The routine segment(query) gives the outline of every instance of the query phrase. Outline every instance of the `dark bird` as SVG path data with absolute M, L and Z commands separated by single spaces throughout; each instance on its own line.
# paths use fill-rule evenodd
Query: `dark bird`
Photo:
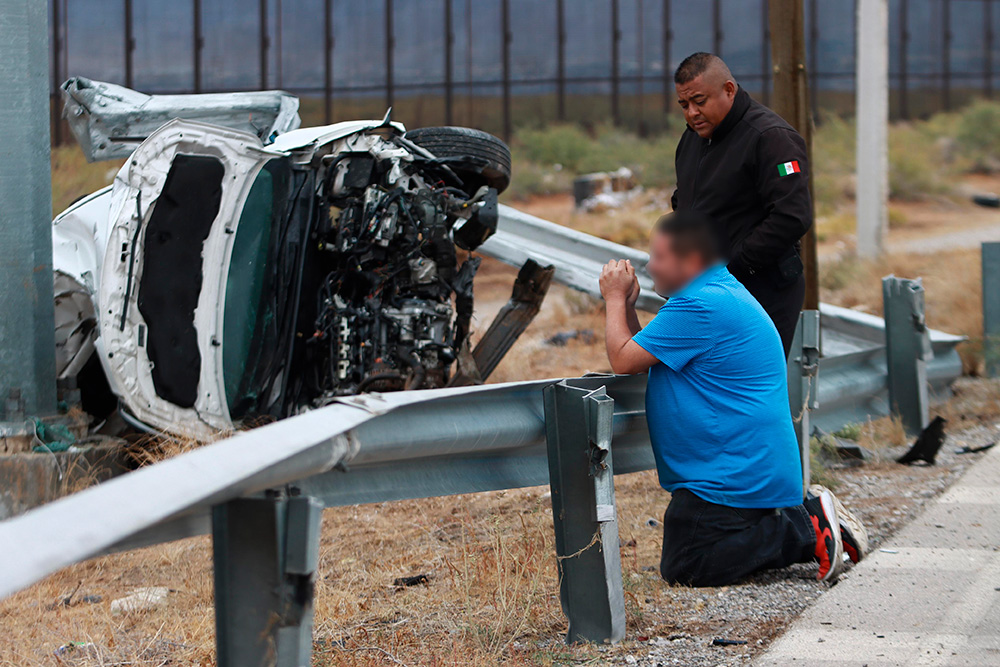
M 911 464 L 918 461 L 923 461 L 930 465 L 934 465 L 936 456 L 945 440 L 944 426 L 947 420 L 937 415 L 920 434 L 909 451 L 896 461 L 902 464 Z

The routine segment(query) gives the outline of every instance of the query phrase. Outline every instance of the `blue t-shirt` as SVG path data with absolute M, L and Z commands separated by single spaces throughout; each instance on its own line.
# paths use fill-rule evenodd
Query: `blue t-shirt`
M 722 264 L 710 268 L 666 302 L 653 320 L 632 339 L 659 360 L 649 371 L 646 393 L 646 415 L 661 485 L 670 492 L 683 487 L 710 502 L 738 508 L 781 508 L 802 503 L 801 469 L 797 441 L 791 420 L 783 349 L 778 333 L 767 314 L 751 294 Z

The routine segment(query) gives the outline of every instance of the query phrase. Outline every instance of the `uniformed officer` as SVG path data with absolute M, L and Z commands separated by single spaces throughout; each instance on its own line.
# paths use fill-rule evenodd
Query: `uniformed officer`
M 688 124 L 675 153 L 677 188 L 672 197 L 673 210 L 697 210 L 716 222 L 730 271 L 762 305 L 777 329 L 787 357 L 804 298 L 805 286 L 798 242 L 814 222 L 808 183 L 808 166 L 805 140 L 777 114 L 751 98 L 735 81 L 727 65 L 716 55 L 700 52 L 687 57 L 678 67 L 674 76 L 677 98 Z

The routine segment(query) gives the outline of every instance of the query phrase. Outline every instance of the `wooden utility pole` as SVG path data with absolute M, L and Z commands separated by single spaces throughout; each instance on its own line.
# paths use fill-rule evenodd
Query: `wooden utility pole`
M 771 37 L 771 56 L 773 71 L 770 107 L 796 129 L 805 140 L 810 165 L 809 176 L 809 188 L 813 191 L 812 132 L 812 119 L 809 101 L 804 28 L 804 13 L 803 0 L 769 0 L 769 25 Z M 802 255 L 806 286 L 804 310 L 818 310 L 819 301 L 817 252 L 815 226 L 813 225 L 802 240 Z

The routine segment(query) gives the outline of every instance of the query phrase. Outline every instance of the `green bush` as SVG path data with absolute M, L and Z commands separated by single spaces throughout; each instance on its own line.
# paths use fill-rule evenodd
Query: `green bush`
M 963 160 L 968 161 L 970 168 L 979 171 L 991 172 L 1000 170 L 1000 104 L 981 100 L 973 103 L 957 114 L 954 120 L 954 138 Z
M 670 188 L 675 183 L 674 156 L 678 134 L 673 132 L 666 132 L 646 137 L 612 126 L 598 126 L 591 135 L 576 125 L 558 124 L 539 129 L 523 129 L 518 131 L 511 146 L 516 165 L 514 171 L 513 198 L 544 192 L 548 186 L 538 182 L 541 175 L 556 173 L 561 175 L 555 179 L 549 178 L 549 185 L 562 184 L 568 190 L 574 177 L 586 173 L 616 170 L 624 166 L 632 170 L 641 184 L 647 187 Z

